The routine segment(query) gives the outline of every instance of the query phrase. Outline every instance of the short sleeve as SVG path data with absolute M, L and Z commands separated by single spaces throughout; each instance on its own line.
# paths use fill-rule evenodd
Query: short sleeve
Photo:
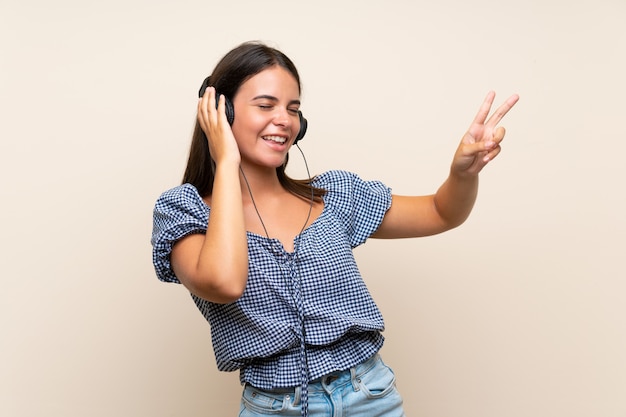
M 209 208 L 205 205 L 196 188 L 189 184 L 185 184 L 164 192 L 157 200 L 153 213 L 153 228 L 151 241 L 153 248 L 153 263 L 158 278 L 163 281 L 168 282 L 180 283 L 171 268 L 170 256 L 173 245 L 183 237 L 196 233 L 206 233 L 209 212 Z
M 356 174 L 344 171 L 329 171 L 319 176 L 315 185 L 327 190 L 325 202 L 338 218 L 348 237 L 353 248 L 362 244 L 377 230 L 391 204 L 391 189 L 379 181 L 365 181 Z

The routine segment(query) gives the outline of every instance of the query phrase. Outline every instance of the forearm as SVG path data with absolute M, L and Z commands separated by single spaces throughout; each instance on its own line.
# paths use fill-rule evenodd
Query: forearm
M 391 205 L 378 229 L 372 236 L 376 238 L 402 238 L 428 236 L 444 232 L 458 226 L 464 222 L 469 215 L 476 199 L 478 184 L 478 175 L 459 176 L 451 173 L 435 194 L 420 196 L 404 196 L 394 195 Z
M 479 180 L 478 175 L 459 175 L 452 172 L 436 193 L 433 200 L 435 209 L 448 228 L 453 228 L 458 226 L 466 220 L 471 212 L 477 197 Z

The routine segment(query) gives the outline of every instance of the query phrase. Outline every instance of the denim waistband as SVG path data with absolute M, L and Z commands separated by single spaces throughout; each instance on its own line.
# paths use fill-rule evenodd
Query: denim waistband
M 349 369 L 340 371 L 334 371 L 321 377 L 315 379 L 309 382 L 308 389 L 309 394 L 317 392 L 331 392 L 340 387 L 351 384 L 358 390 L 359 377 L 373 368 L 380 359 L 380 355 L 377 353 L 365 361 Z M 255 389 L 268 394 L 283 395 L 288 394 L 293 396 L 295 405 L 299 402 L 302 386 L 280 388 L 265 390 L 267 389 L 259 389 L 249 384 L 245 384 Z

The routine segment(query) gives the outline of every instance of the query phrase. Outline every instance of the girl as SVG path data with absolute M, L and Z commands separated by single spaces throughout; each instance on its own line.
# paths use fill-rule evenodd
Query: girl
M 280 51 L 257 42 L 244 43 L 225 55 L 201 87 L 196 124 L 183 184 L 160 195 L 154 210 L 153 260 L 159 280 L 184 284 L 210 325 L 218 368 L 223 371 L 239 370 L 243 389 L 240 416 L 297 415 L 368 416 L 403 416 L 402 400 L 395 387 L 394 373 L 383 363 L 378 353 L 383 343 L 383 318 L 364 284 L 351 250 L 370 238 L 402 238 L 438 234 L 462 224 L 469 215 L 477 195 L 479 171 L 500 152 L 505 130 L 497 125 L 519 98 L 512 96 L 489 117 L 495 93 L 489 93 L 454 154 L 449 176 L 435 194 L 423 196 L 397 196 L 379 181 L 366 181 L 346 171 L 330 171 L 306 180 L 294 180 L 285 173 L 290 148 L 306 134 L 306 119 L 300 111 L 300 80 L 293 62 Z

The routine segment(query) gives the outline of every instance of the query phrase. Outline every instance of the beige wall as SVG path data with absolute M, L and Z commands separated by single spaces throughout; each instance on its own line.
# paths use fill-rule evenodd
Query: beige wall
M 471 219 L 458 230 L 425 240 L 371 241 L 356 252 L 368 283 L 387 320 L 385 359 L 395 368 L 409 416 L 463 417 L 623 417 L 626 413 L 626 318 L 624 256 L 626 230 L 624 102 L 626 95 L 626 3 L 622 0 L 447 1 L 165 1 L 110 0 L 106 2 L 1 0 L 0 9 L 0 161 L 2 242 L 0 281 L 0 415 L 9 417 L 128 416 L 235 416 L 240 388 L 236 375 L 216 372 L 208 327 L 182 287 L 157 282 L 150 262 L 151 209 L 160 192 L 177 184 L 184 169 L 199 84 L 223 53 L 244 40 L 262 39 L 284 50 L 298 64 L 304 83 L 303 108 L 311 127 L 302 145 L 313 173 L 338 167 L 387 182 L 398 193 L 430 193 L 444 180 L 454 148 L 488 90 L 497 90 L 499 101 L 517 91 L 522 99 L 503 124 L 509 129 L 503 153 L 483 174 L 480 198 Z M 294 173 L 302 174 L 298 152 L 292 157 Z

